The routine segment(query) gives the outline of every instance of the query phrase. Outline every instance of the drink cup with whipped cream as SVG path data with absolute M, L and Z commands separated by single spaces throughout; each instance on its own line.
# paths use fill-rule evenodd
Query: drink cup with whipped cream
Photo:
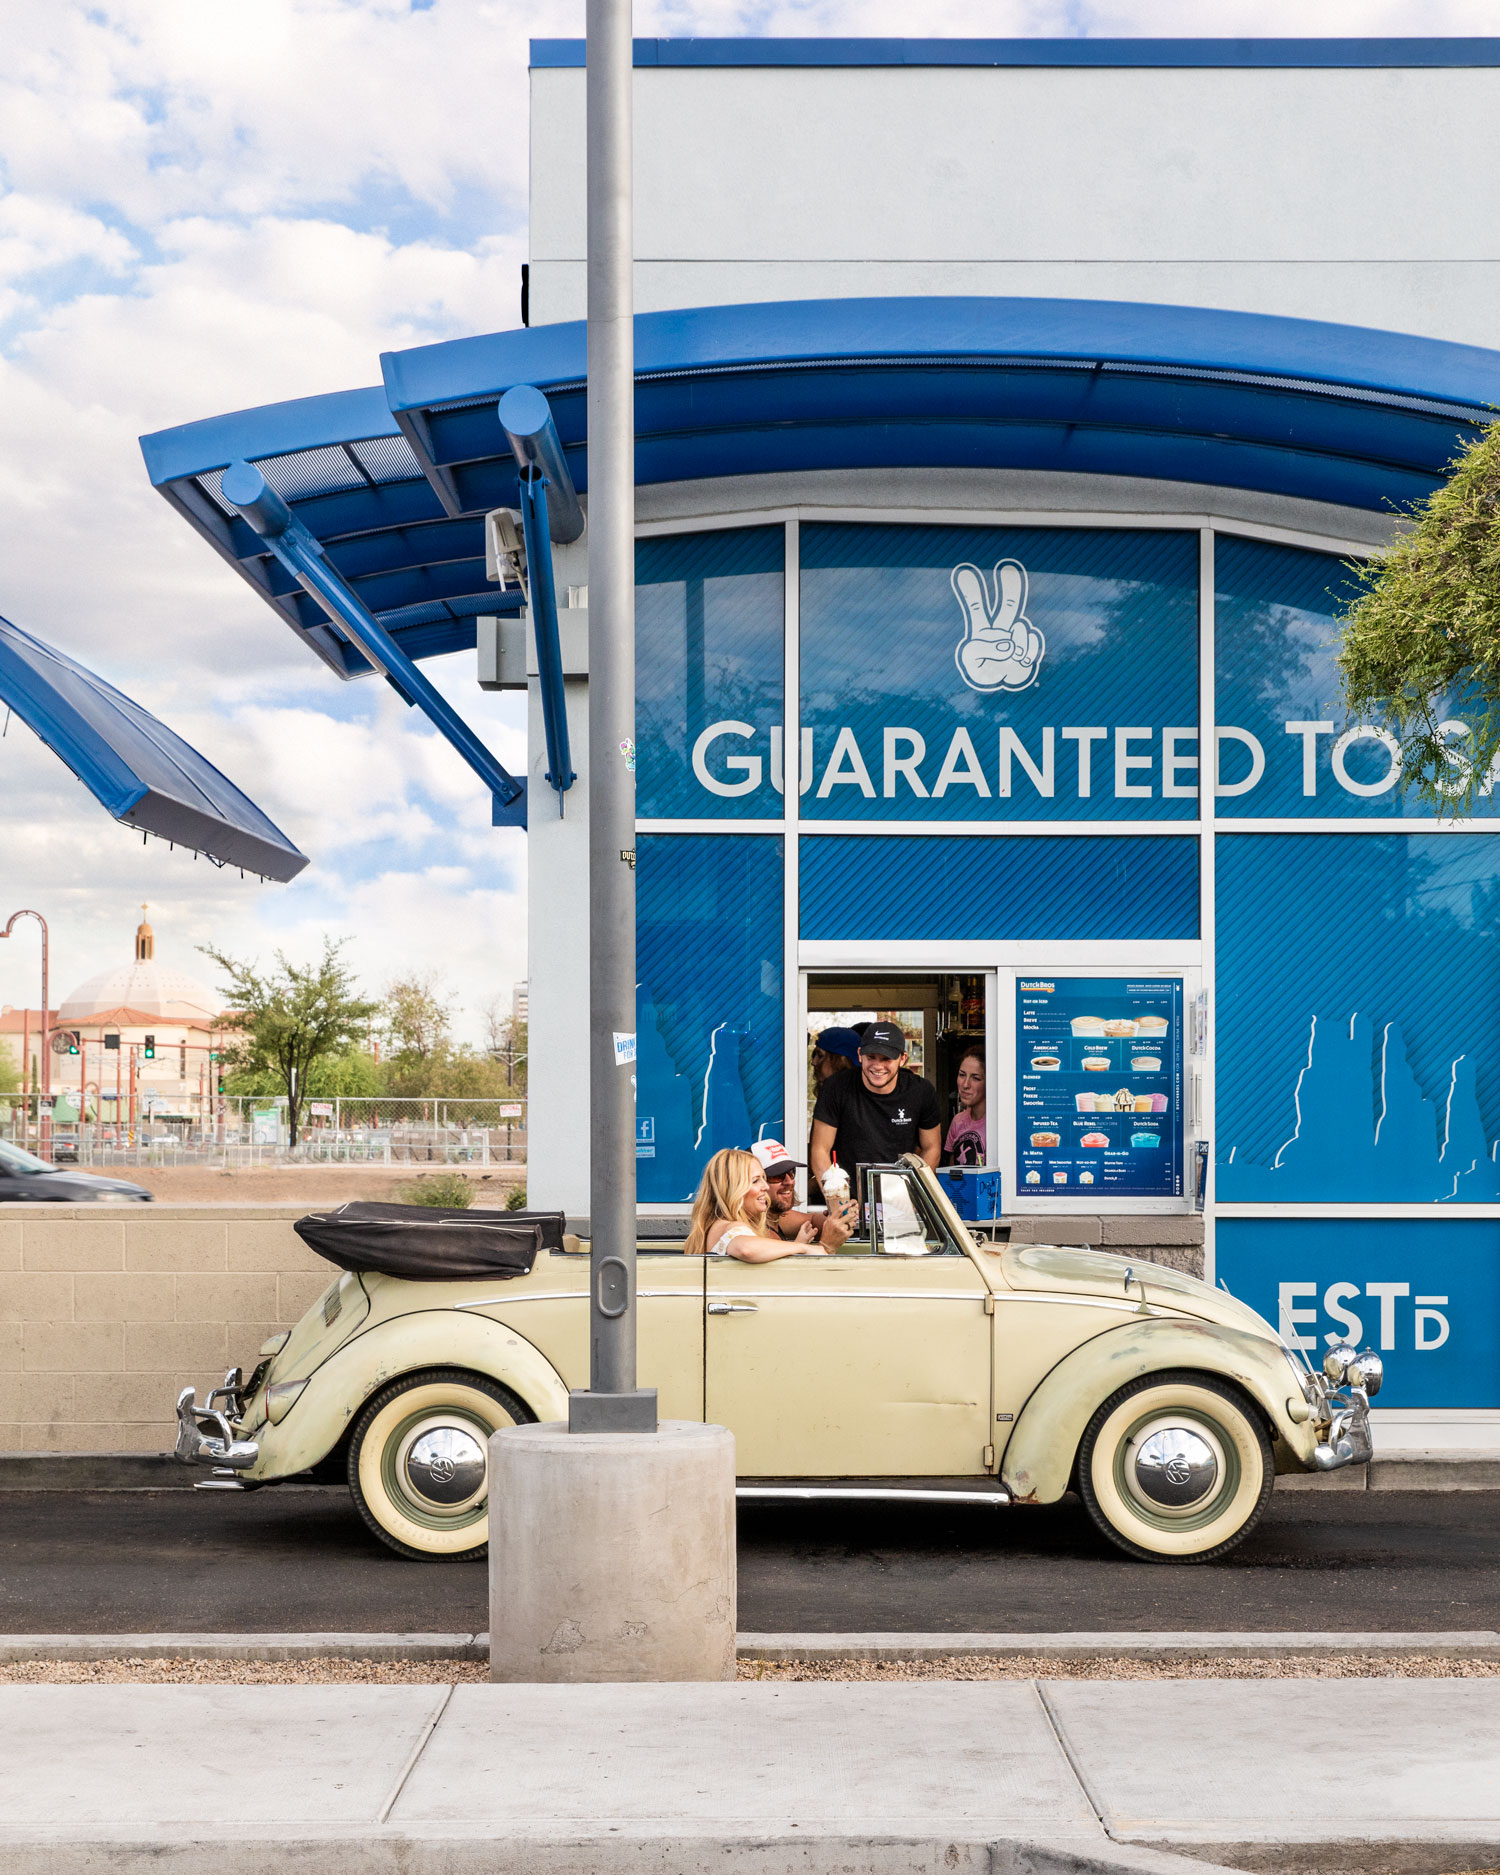
M 830 1211 L 841 1209 L 848 1199 L 850 1190 L 850 1182 L 847 1170 L 831 1163 L 818 1181 Z

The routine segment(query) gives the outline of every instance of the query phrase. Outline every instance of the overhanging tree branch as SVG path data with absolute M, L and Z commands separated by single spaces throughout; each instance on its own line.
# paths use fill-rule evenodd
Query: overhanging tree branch
M 1411 510 L 1411 524 L 1382 557 L 1350 568 L 1364 589 L 1346 613 L 1337 657 L 1346 703 L 1355 721 L 1382 716 L 1402 745 L 1401 783 L 1442 815 L 1468 815 L 1500 776 L 1500 462 L 1500 423 L 1492 423 L 1460 451 L 1448 482 Z

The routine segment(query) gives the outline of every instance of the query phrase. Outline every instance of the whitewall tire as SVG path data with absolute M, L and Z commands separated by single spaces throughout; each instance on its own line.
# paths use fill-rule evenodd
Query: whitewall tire
M 491 1432 L 535 1417 L 515 1395 L 491 1378 L 462 1370 L 430 1369 L 403 1376 L 374 1395 L 360 1412 L 348 1451 L 348 1477 L 353 1498 L 367 1526 L 387 1545 L 404 1556 L 424 1561 L 469 1561 L 483 1557 L 488 1547 L 488 1440 Z
M 1140 1560 L 1207 1561 L 1226 1554 L 1251 1532 L 1262 1515 L 1274 1485 L 1274 1462 L 1269 1437 L 1259 1413 L 1235 1386 L 1210 1375 L 1175 1370 L 1142 1378 L 1116 1391 L 1095 1413 L 1079 1447 L 1077 1485 L 1092 1520 L 1115 1545 Z

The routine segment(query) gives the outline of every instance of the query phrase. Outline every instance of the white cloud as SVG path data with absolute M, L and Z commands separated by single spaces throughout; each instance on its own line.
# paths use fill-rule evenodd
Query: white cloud
M 527 176 L 527 39 L 582 33 L 582 0 L 448 0 L 414 11 L 408 0 L 92 0 L 8 0 L 0 110 L 0 611 L 97 668 L 212 756 L 314 859 L 289 889 L 243 883 L 119 829 L 24 729 L 0 742 L 0 914 L 33 903 L 51 919 L 60 990 L 123 954 L 144 898 L 170 959 L 190 966 L 195 943 L 263 954 L 278 943 L 305 956 L 325 928 L 350 933 L 350 956 L 367 983 L 415 966 L 442 974 L 472 1010 L 524 971 L 524 835 L 490 828 L 486 798 L 457 757 L 381 684 L 341 687 L 148 487 L 136 440 L 140 432 L 257 403 L 377 381 L 380 349 L 516 324 Z M 1200 0 L 926 0 L 915 18 L 908 0 L 636 0 L 640 34 L 1198 34 L 1462 33 L 1493 30 L 1491 0 L 1221 0 L 1207 13 Z M 426 668 L 513 769 L 524 759 L 516 700 L 482 697 L 460 658 Z M 26 930 L 0 949 L 0 1001 L 35 1001 L 35 940 Z

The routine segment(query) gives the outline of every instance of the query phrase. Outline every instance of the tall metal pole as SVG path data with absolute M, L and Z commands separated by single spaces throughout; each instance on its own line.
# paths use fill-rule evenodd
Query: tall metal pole
M 43 1106 L 44 1099 L 50 1102 L 51 1084 L 49 946 L 49 934 L 46 920 L 40 913 L 29 909 L 21 909 L 11 915 L 0 938 L 9 938 L 18 919 L 32 917 L 41 926 L 41 991 L 42 999 L 38 1086 L 38 1145 L 44 1157 L 51 1132 L 50 1109 Z M 23 1056 L 23 1092 L 24 1096 L 26 1063 Z
M 591 1387 L 570 1396 L 570 1427 L 575 1431 L 635 1431 L 656 1429 L 656 1393 L 636 1386 L 635 973 L 635 726 L 632 99 L 632 0 L 588 0 L 586 16 L 589 674 L 591 1237 Z

